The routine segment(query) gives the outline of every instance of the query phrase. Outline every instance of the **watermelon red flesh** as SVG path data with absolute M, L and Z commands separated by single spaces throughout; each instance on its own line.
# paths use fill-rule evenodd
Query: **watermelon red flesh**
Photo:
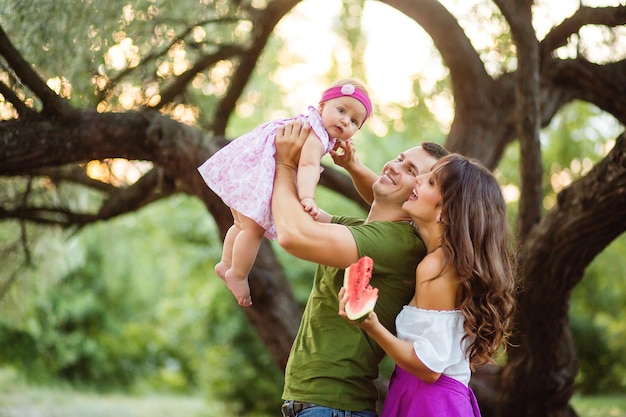
M 349 320 L 357 320 L 369 314 L 374 309 L 377 299 L 379 289 L 371 287 L 370 282 L 373 266 L 373 260 L 366 256 L 361 258 L 355 263 L 346 268 L 344 276 L 344 287 L 346 288 L 347 298 L 345 308 L 346 314 Z

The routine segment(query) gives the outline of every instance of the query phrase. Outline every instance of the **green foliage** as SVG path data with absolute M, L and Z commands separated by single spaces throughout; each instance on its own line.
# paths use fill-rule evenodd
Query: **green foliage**
M 594 163 L 600 160 L 602 156 L 606 153 L 604 147 L 608 136 L 610 140 L 618 135 L 619 127 L 615 120 L 602 113 L 598 108 L 584 102 L 573 102 L 563 108 L 553 120 L 542 139 L 542 145 L 544 145 L 544 154 L 546 162 L 550 164 L 557 164 L 563 167 L 569 167 L 572 161 L 581 158 L 591 158 Z M 545 168 L 549 170 L 550 166 L 546 164 Z
M 597 396 L 585 396 L 575 395 L 572 399 L 571 403 L 578 416 L 583 417 L 623 417 L 626 413 L 626 396 L 622 395 L 617 395 L 611 396 L 607 395 Z
M 5 323 L 0 323 L 0 358 L 2 363 L 7 364 L 15 364 L 19 366 L 21 370 L 29 370 L 23 365 L 27 364 L 31 370 L 42 364 L 30 362 L 37 357 L 37 340 L 30 334 L 26 331 L 13 327 Z
M 590 318 L 586 319 L 578 316 L 572 319 L 570 324 L 575 342 L 579 361 L 579 373 L 576 385 L 581 394 L 590 395 L 601 393 L 613 392 L 621 386 L 624 365 L 621 352 L 611 350 L 607 335 L 607 328 L 598 325 Z
M 610 244 L 588 267 L 582 280 L 572 291 L 570 318 L 572 331 L 576 344 L 580 362 L 580 370 L 576 386 L 583 394 L 626 390 L 626 360 L 622 353 L 626 347 L 626 326 L 623 321 L 626 310 L 626 286 L 614 278 L 626 275 L 626 264 L 614 260 L 623 258 L 622 254 L 626 251 L 626 236 L 622 236 Z M 604 156 L 620 129 L 616 121 L 609 118 L 594 106 L 578 102 L 574 102 L 563 109 L 554 119 L 542 140 L 545 161 L 546 195 L 544 206 L 548 209 L 554 204 L 555 196 L 561 189 L 582 176 Z
M 548 202 L 554 202 L 555 194 L 570 183 L 561 183 L 559 189 L 555 189 L 551 180 L 553 174 L 558 174 L 565 171 L 570 182 L 575 180 L 588 172 L 590 166 L 598 162 L 606 153 L 607 147 L 620 132 L 620 127 L 616 121 L 602 113 L 597 107 L 581 102 L 573 102 L 563 108 L 553 119 L 550 125 L 543 130 L 540 137 L 542 147 L 544 178 L 544 192 Z M 516 141 L 508 146 L 496 171 L 499 180 L 502 185 L 512 184 L 520 185 L 519 167 L 521 163 L 519 145 Z M 552 204 L 545 204 L 548 209 Z
M 72 84 L 72 99 L 79 103 L 84 103 L 94 95 L 90 77 L 85 77 L 85 72 L 96 75 L 98 65 L 104 61 L 103 55 L 113 43 L 110 34 L 119 29 L 118 23 L 124 2 L 114 0 L 100 4 L 95 9 L 92 2 L 72 0 L 57 0 L 53 1 L 37 0 L 22 1 L 16 0 L 5 0 L 0 8 L 0 16 L 11 17 L 0 20 L 2 25 L 25 58 L 34 65 L 45 80 L 56 77 L 63 77 L 65 85 Z M 22 36 L 10 36 L 19 32 Z
M 48 283 L 39 296 L 27 295 L 29 309 L 16 318 L 3 314 L 0 320 L 0 364 L 11 364 L 18 367 L 33 381 L 51 381 L 61 379 L 83 387 L 90 386 L 100 389 L 154 389 L 179 392 L 206 390 L 208 398 L 213 391 L 231 399 L 236 410 L 277 409 L 282 385 L 282 376 L 236 306 L 236 302 L 212 269 L 222 250 L 217 232 L 199 201 L 185 197 L 177 197 L 152 205 L 137 213 L 88 228 L 65 242 L 66 273 Z M 34 277 L 22 277 L 6 299 L 0 301 L 2 312 L 9 310 L 16 291 Z
M 108 108 L 126 110 L 146 102 L 159 89 L 166 89 L 170 81 L 183 70 L 189 68 L 198 57 L 213 52 L 218 44 L 241 44 L 247 41 L 251 33 L 245 23 L 247 18 L 237 3 L 225 0 L 211 1 L 196 0 L 180 2 L 144 0 L 111 0 L 104 2 L 77 0 L 4 0 L 0 4 L 0 23 L 8 34 L 21 33 L 11 37 L 17 48 L 46 81 L 54 79 L 53 89 L 80 107 L 96 105 L 96 93 L 107 83 L 114 93 L 106 101 Z M 220 75 L 216 81 L 201 73 L 190 89 L 193 93 L 188 97 L 209 98 L 202 103 L 192 102 L 191 107 L 198 107 L 202 112 L 211 110 L 215 95 L 222 95 L 222 85 L 228 78 Z
M 215 301 L 209 308 L 207 323 L 221 322 L 220 326 L 208 326 L 209 337 L 215 343 L 206 351 L 201 368 L 203 384 L 206 384 L 206 391 L 219 398 L 223 398 L 228 405 L 230 415 L 248 416 L 253 411 L 275 412 L 280 408 L 283 378 L 282 373 L 279 371 L 259 339 L 249 326 L 245 323 L 239 310 L 233 310 L 232 295 L 219 301 Z
M 614 278 L 626 276 L 626 265 L 622 262 L 614 262 L 613 259 L 619 259 L 626 250 L 626 235 L 622 235 L 601 253 L 588 268 L 583 279 L 575 288 L 572 294 L 570 316 L 572 332 L 576 343 L 580 364 L 580 371 L 576 386 L 584 394 L 593 394 L 626 391 L 626 357 L 622 354 L 626 348 L 626 287 L 622 281 Z

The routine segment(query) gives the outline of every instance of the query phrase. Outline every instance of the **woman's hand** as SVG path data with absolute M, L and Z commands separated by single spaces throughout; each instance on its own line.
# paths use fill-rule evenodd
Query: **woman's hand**
M 356 320 L 351 320 L 347 318 L 347 314 L 345 311 L 345 307 L 348 296 L 345 287 L 342 287 L 339 292 L 339 315 L 345 318 L 352 323 L 360 327 L 367 332 L 368 332 L 380 324 L 377 316 L 375 312 L 373 311 L 363 318 Z

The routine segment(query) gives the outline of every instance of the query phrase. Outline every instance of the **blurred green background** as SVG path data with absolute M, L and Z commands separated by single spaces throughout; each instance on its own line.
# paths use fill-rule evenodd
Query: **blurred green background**
M 65 231 L 9 221 L 0 222 L 0 242 L 5 242 L 0 259 L 0 416 L 84 417 L 107 416 L 273 416 L 278 415 L 283 377 L 245 319 L 239 306 L 212 270 L 221 253 L 221 241 L 213 220 L 199 200 L 177 195 L 128 215 L 76 231 Z M 571 296 L 570 320 L 580 359 L 580 370 L 573 404 L 581 416 L 626 416 L 626 279 L 626 236 L 621 236 L 596 258 Z M 575 103 L 560 112 L 542 134 L 545 173 L 545 207 L 552 206 L 557 192 L 568 182 L 583 174 L 606 153 L 607 144 L 621 129 L 592 106 Z M 413 81 L 414 102 L 405 104 L 387 104 L 379 110 L 389 119 L 383 136 L 370 125 L 358 134 L 357 147 L 361 159 L 374 170 L 406 148 L 416 145 L 415 140 L 443 143 L 445 128 L 426 104 L 448 89 L 443 74 L 426 93 L 417 79 Z M 234 115 L 230 123 L 233 137 L 268 119 L 269 113 L 285 108 L 285 91 L 273 81 L 280 59 L 287 60 L 283 48 L 288 39 L 277 33 L 259 64 L 249 91 L 264 94 L 265 111 Z M 43 26 L 67 27 L 89 8 L 88 2 L 65 0 L 58 2 L 35 1 L 23 3 L 22 14 L 57 16 L 59 20 L 33 19 L 32 36 L 47 32 Z M 298 300 L 304 305 L 315 266 L 286 255 L 275 245 Z M 516 219 L 515 184 L 519 184 L 519 151 L 512 145 L 495 173 L 510 199 L 510 220 Z M 331 213 L 364 214 L 356 205 L 323 188 L 319 192 L 319 205 Z M 69 187 L 60 191 L 73 204 L 97 204 L 93 196 Z M 31 239 L 28 265 L 15 239 L 25 227 Z M 0 180 L 3 196 L 27 186 L 14 180 Z M 103 21 L 119 14 L 119 9 L 101 7 L 99 18 Z M 75 88 L 88 88 L 89 80 L 72 75 Z M 335 77 L 332 71 L 319 81 L 322 85 Z M 0 15 L 3 25 L 8 22 L 8 8 Z M 382 373 L 389 373 L 389 362 L 382 364 Z

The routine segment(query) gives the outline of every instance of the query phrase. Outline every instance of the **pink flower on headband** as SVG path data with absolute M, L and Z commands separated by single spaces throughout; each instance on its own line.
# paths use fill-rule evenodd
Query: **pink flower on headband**
M 355 86 L 351 84 L 346 84 L 342 86 L 340 92 L 344 95 L 352 95 L 355 91 Z

